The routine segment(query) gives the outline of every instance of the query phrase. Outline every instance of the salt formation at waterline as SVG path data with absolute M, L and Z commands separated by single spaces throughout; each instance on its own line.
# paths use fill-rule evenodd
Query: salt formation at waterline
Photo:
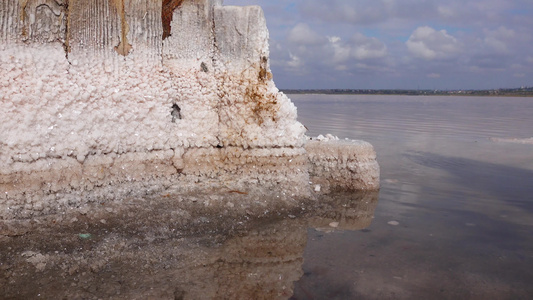
M 243 7 L 223 6 L 220 0 L 155 1 L 151 0 L 101 0 L 91 1 L 69 0 L 2 0 L 0 6 L 0 220 L 31 220 L 39 217 L 75 213 L 89 214 L 94 207 L 120 208 L 125 199 L 137 199 L 140 206 L 152 206 L 141 199 L 149 194 L 177 200 L 176 195 L 220 195 L 200 200 L 207 206 L 247 210 L 271 204 L 266 199 L 275 199 L 275 205 L 288 205 L 338 189 L 359 190 L 377 190 L 379 186 L 379 169 L 372 145 L 359 141 L 339 141 L 333 138 L 311 140 L 305 136 L 305 127 L 297 121 L 296 107 L 274 84 L 269 65 L 268 33 L 262 10 L 256 6 Z M 242 202 L 232 203 L 227 195 L 237 196 Z M 186 196 L 181 201 L 193 201 Z

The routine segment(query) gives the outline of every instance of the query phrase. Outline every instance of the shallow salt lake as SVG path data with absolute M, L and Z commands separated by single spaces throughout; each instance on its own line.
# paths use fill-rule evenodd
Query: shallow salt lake
M 380 192 L 339 193 L 320 196 L 319 201 L 269 199 L 264 193 L 246 194 L 241 193 L 156 195 L 93 206 L 90 214 L 62 215 L 30 220 L 31 230 L 0 222 L 0 230 L 13 233 L 0 236 L 0 299 L 361 299 L 531 299 L 533 292 L 533 149 L 530 139 L 533 134 L 533 98 L 509 98 L 289 95 L 298 107 L 299 120 L 309 128 L 310 136 L 329 133 L 345 138 L 366 140 L 374 145 L 381 168 L 381 188 Z M 211 207 L 209 202 L 227 205 Z
M 298 108 L 299 120 L 306 125 L 311 136 L 328 133 L 344 138 L 367 140 L 374 145 L 381 168 L 381 189 L 374 219 L 367 229 L 356 231 L 339 231 L 328 234 L 310 229 L 304 256 L 303 276 L 295 285 L 295 293 L 292 299 L 531 299 L 533 295 L 533 183 L 533 145 L 530 139 L 533 135 L 533 98 L 408 96 L 316 95 L 289 95 Z

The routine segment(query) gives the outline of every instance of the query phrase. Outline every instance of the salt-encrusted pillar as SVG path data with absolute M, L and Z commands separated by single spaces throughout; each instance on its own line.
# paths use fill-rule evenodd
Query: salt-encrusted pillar
M 28 0 L 30 1 L 7 0 L 0 3 L 0 154 L 0 219 L 12 217 L 13 212 L 23 210 L 27 213 L 31 212 L 40 200 L 38 194 L 52 190 L 57 186 L 57 181 L 62 175 L 49 177 L 41 172 L 52 169 L 47 158 L 57 157 L 54 146 L 57 142 L 53 133 L 60 115 L 62 101 L 67 98 L 61 93 L 68 87 L 68 63 L 65 57 L 66 6 L 63 1 Z
M 238 7 L 234 6 L 215 7 L 215 34 L 217 45 L 217 59 L 219 63 L 220 69 L 218 74 L 220 89 L 225 92 L 221 95 L 219 112 L 221 123 L 221 139 L 225 145 L 247 147 L 301 147 L 304 142 L 304 127 L 296 119 L 296 109 L 290 100 L 275 87 L 269 65 L 268 31 L 262 9 L 257 6 Z
M 304 197 L 309 195 L 306 151 L 302 148 L 305 128 L 296 119 L 296 108 L 287 97 L 278 91 L 273 82 L 268 63 L 268 32 L 262 9 L 256 6 L 240 7 L 214 5 L 213 28 L 215 47 L 213 60 L 214 76 L 216 80 L 217 102 L 216 109 L 219 122 L 218 140 L 220 149 L 202 149 L 187 152 L 184 157 L 186 165 L 183 173 L 202 174 L 219 178 L 221 184 L 235 190 L 290 197 L 298 195 Z
M 310 196 L 309 173 L 315 179 L 328 181 L 328 185 L 356 189 L 377 189 L 379 182 L 377 165 L 372 147 L 366 147 L 364 153 L 337 143 L 330 145 L 344 154 L 344 146 L 352 149 L 348 160 L 340 160 L 328 151 L 329 143 L 305 148 L 304 126 L 296 120 L 296 108 L 286 96 L 275 87 L 269 65 L 268 32 L 262 10 L 258 7 L 224 7 L 221 0 L 177 0 L 163 11 L 162 2 L 153 0 L 5 0 L 0 3 L 0 173 L 0 219 L 24 218 L 61 212 L 97 201 L 105 202 L 121 199 L 127 195 L 140 195 L 170 191 L 179 193 L 208 190 L 246 194 L 251 202 L 268 196 L 290 200 Z M 162 15 L 168 16 L 173 8 L 172 23 L 164 23 Z
M 79 0 L 63 1 L 33 0 L 26 1 L 10 0 L 0 2 L 0 117 L 2 121 L 0 133 L 0 188 L 4 201 L 0 202 L 0 218 L 24 217 L 52 213 L 93 201 L 110 201 L 136 190 L 157 190 L 178 176 L 183 163 L 181 146 L 186 143 L 176 132 L 176 124 L 172 122 L 172 104 L 177 95 L 169 76 L 163 67 L 161 60 L 161 2 L 149 0 L 105 0 L 85 1 Z
M 213 7 L 222 3 L 216 0 L 185 0 L 174 10 L 170 35 L 163 40 L 162 61 L 170 74 L 173 86 L 178 92 L 172 104 L 175 111 L 173 123 L 177 129 L 176 134 L 192 148 L 209 147 L 214 147 L 220 144 L 218 137 L 219 132 L 218 101 L 217 87 L 213 60 L 215 49 L 215 42 L 213 32 Z
M 179 136 L 170 134 L 177 129 L 172 122 L 172 103 L 177 94 L 169 75 L 163 67 L 161 60 L 162 41 L 161 6 L 160 1 L 144 0 L 98 0 L 92 1 L 74 0 L 69 2 L 68 59 L 70 66 L 72 102 L 77 103 L 71 111 L 78 114 L 76 124 L 87 127 L 76 130 L 86 133 L 83 139 L 78 138 L 79 150 L 74 150 L 82 155 L 106 153 L 140 153 L 152 151 L 166 151 L 178 146 L 180 142 Z

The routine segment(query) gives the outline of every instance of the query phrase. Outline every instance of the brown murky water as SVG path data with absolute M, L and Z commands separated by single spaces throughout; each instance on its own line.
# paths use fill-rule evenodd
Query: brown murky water
M 303 265 L 304 275 L 295 285 L 295 294 L 293 299 L 533 299 L 533 185 L 533 144 L 526 144 L 533 135 L 533 98 L 356 96 L 291 95 L 298 108 L 299 118 L 310 130 L 310 136 L 328 132 L 343 137 L 367 140 L 375 146 L 381 168 L 382 186 L 374 220 L 368 228 L 358 231 L 348 231 L 326 234 L 310 229 Z

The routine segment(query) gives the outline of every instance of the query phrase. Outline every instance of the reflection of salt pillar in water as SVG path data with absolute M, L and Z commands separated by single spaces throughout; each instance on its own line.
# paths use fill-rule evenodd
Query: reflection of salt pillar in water
M 218 284 L 217 297 L 236 299 L 244 297 L 250 299 L 274 299 L 287 298 L 291 296 L 293 283 L 299 279 L 302 275 L 303 254 L 307 237 L 307 228 L 297 221 L 286 220 L 274 223 L 264 227 L 252 230 L 245 236 L 232 239 L 224 244 L 220 259 L 220 266 L 214 280 Z
M 307 213 L 302 217 L 275 222 L 250 230 L 245 235 L 230 239 L 221 246 L 221 250 L 216 261 L 216 271 L 213 275 L 216 286 L 216 298 L 278 299 L 287 298 L 292 295 L 293 285 L 303 274 L 302 268 L 304 251 L 307 240 L 307 228 L 315 228 L 322 231 L 345 230 L 360 230 L 369 226 L 373 218 L 379 194 L 375 191 L 350 193 L 334 193 L 320 197 L 318 207 L 306 207 Z
M 158 218 L 149 223 L 138 206 L 120 214 L 112 213 L 105 217 L 108 221 L 107 225 L 99 222 L 87 229 L 85 224 L 72 223 L 68 226 L 58 225 L 43 228 L 39 231 L 25 233 L 25 245 L 20 245 L 19 238 L 3 240 L 3 246 L 14 249 L 5 253 L 3 265 L 8 271 L 6 276 L 0 277 L 0 285 L 5 287 L 3 296 L 10 298 L 36 298 L 38 293 L 44 298 L 106 298 L 116 296 L 119 291 L 122 298 L 193 299 L 217 299 L 221 298 L 242 299 L 287 299 L 292 295 L 293 283 L 303 275 L 302 268 L 304 251 L 306 244 L 308 228 L 316 228 L 320 230 L 356 230 L 364 228 L 370 224 L 377 202 L 378 191 L 324 195 L 297 209 L 300 215 L 281 218 L 276 214 L 271 215 L 274 219 L 248 215 L 254 222 L 237 222 L 233 217 L 220 215 L 220 209 L 208 209 L 202 204 L 202 214 L 197 214 L 196 210 L 184 211 L 177 204 L 161 207 L 154 213 Z M 199 220 L 195 217 L 184 220 L 186 215 L 210 217 Z M 79 229 L 91 231 L 89 236 L 79 235 Z M 175 222 L 179 222 L 178 232 L 169 229 L 175 226 Z M 55 251 L 66 247 L 77 251 Z M 182 214 L 181 220 L 175 221 L 176 213 Z M 26 245 L 34 245 L 29 252 Z
M 311 208 L 304 217 L 272 223 L 267 226 L 250 231 L 246 236 L 231 239 L 224 244 L 220 262 L 219 272 L 215 275 L 218 286 L 217 296 L 232 296 L 230 298 L 273 299 L 288 297 L 292 295 L 293 285 L 302 275 L 303 255 L 307 239 L 307 227 L 314 228 L 322 231 L 345 230 L 359 230 L 368 227 L 372 221 L 377 203 L 378 193 L 370 192 L 333 194 L 320 197 L 320 208 Z
M 370 226 L 373 219 L 375 209 L 378 202 L 378 193 L 375 191 L 361 191 L 357 192 L 345 192 L 333 193 L 320 197 L 320 207 L 315 209 L 311 215 L 307 220 L 309 227 L 322 231 L 347 230 L 360 230 Z

